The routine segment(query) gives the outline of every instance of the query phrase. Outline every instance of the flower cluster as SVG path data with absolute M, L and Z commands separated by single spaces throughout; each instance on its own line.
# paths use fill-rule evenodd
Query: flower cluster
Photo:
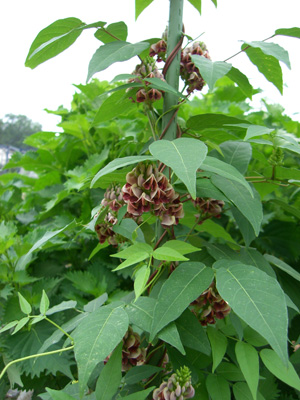
M 201 215 L 203 218 L 212 216 L 218 218 L 219 218 L 225 203 L 223 201 L 210 198 L 199 198 L 199 197 L 194 200 L 192 200 L 193 203 L 196 208 L 200 213 L 194 216 L 198 219 Z M 199 224 L 203 223 L 200 220 Z
M 127 205 L 127 212 L 135 217 L 140 216 L 145 212 L 151 212 L 160 218 L 163 227 L 168 227 L 175 224 L 178 224 L 179 219 L 184 217 L 183 206 L 179 198 L 179 194 L 175 192 L 167 177 L 162 173 L 151 163 L 139 163 L 132 171 L 127 174 L 126 179 L 127 183 L 122 187 L 123 199 Z
M 130 83 L 135 82 L 139 83 L 144 82 L 146 87 L 139 89 L 136 93 L 136 101 L 140 103 L 141 102 L 152 102 L 158 100 L 162 97 L 162 92 L 157 89 L 152 88 L 148 87 L 150 85 L 143 81 L 146 78 L 156 78 L 160 79 L 164 81 L 163 75 L 161 74 L 157 68 L 154 60 L 149 58 L 145 61 L 138 65 L 136 67 L 132 74 L 136 76 L 128 81 Z
M 140 336 L 129 326 L 128 330 L 122 340 L 123 341 L 122 352 L 122 372 L 127 371 L 134 366 L 144 365 L 146 358 L 146 349 L 141 347 L 141 341 Z M 105 359 L 104 363 L 107 363 L 111 355 L 110 355 Z
M 146 356 L 146 349 L 141 347 L 141 341 L 140 336 L 129 327 L 129 328 L 125 335 L 123 339 L 122 358 L 122 371 L 127 371 L 134 366 L 141 365 L 145 364 Z
M 191 59 L 191 55 L 199 55 L 204 57 L 210 59 L 208 51 L 205 44 L 202 42 L 194 42 L 193 45 L 182 50 L 181 54 L 180 71 L 180 75 L 183 80 L 187 86 L 187 91 L 190 95 L 195 89 L 201 91 L 205 83 L 198 69 L 192 61 Z
M 195 394 L 195 391 L 191 383 L 191 374 L 189 369 L 185 366 L 176 371 L 176 373 L 172 374 L 168 381 L 162 383 L 158 388 L 154 390 L 153 395 L 153 400 L 181 400 L 193 398 Z
M 227 302 L 221 298 L 217 290 L 214 281 L 205 292 L 203 292 L 195 301 L 191 303 L 192 307 L 192 312 L 196 315 L 200 322 L 202 326 L 206 326 L 209 324 L 215 324 L 216 322 L 215 318 L 222 319 L 230 313 L 231 309 Z
M 151 44 L 149 55 L 151 57 L 153 57 L 157 55 L 157 62 L 165 61 L 165 57 L 167 49 L 167 44 L 165 40 L 163 39 L 160 40 L 160 41 L 152 45 Z
M 120 238 L 113 230 L 113 226 L 117 224 L 117 213 L 120 208 L 125 204 L 123 200 L 123 196 L 121 191 L 121 187 L 117 185 L 113 185 L 107 189 L 102 200 L 101 205 L 109 208 L 109 210 L 105 217 L 103 222 L 95 225 L 95 230 L 98 236 L 100 243 L 104 243 L 107 240 L 110 245 L 117 246 Z

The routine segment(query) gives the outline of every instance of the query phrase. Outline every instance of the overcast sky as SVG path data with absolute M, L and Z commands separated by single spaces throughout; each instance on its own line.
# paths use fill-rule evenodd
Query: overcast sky
M 160 37 L 168 21 L 168 12 L 169 0 L 155 0 L 140 16 L 135 23 L 134 16 L 134 0 L 25 0 L 2 0 L 0 6 L 1 21 L 0 26 L 1 59 L 0 70 L 1 87 L 0 118 L 9 113 L 26 115 L 34 121 L 42 124 L 44 130 L 57 130 L 56 125 L 60 119 L 43 111 L 44 108 L 55 110 L 61 104 L 69 109 L 72 96 L 76 90 L 73 84 L 85 83 L 89 60 L 101 43 L 93 37 L 94 29 L 84 31 L 74 44 L 63 53 L 32 70 L 24 66 L 25 59 L 31 44 L 39 31 L 58 19 L 76 17 L 89 24 L 100 20 L 109 23 L 124 21 L 129 27 L 128 42 L 136 42 L 153 37 Z M 185 0 L 184 21 L 186 34 L 195 37 L 204 32 L 201 39 L 206 43 L 213 61 L 222 61 L 240 50 L 241 40 L 252 41 L 262 40 L 272 35 L 277 28 L 300 27 L 300 0 L 219 0 L 217 10 L 210 0 L 202 0 L 202 16 Z M 271 40 L 280 45 L 289 51 L 292 71 L 282 64 L 285 95 L 281 96 L 276 88 L 264 78 L 250 62 L 244 53 L 229 61 L 248 76 L 253 86 L 263 88 L 265 97 L 272 103 L 281 103 L 286 109 L 286 113 L 291 115 L 299 112 L 300 72 L 300 39 L 279 36 Z M 126 63 L 119 63 L 110 68 L 95 75 L 100 80 L 110 80 L 119 73 L 131 73 L 138 61 L 137 59 Z M 300 121 L 300 114 L 292 116 Z M 257 99 L 255 106 L 260 105 Z

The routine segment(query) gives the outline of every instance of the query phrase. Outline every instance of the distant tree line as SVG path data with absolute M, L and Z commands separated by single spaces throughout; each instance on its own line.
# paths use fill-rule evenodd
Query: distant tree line
M 0 145 L 14 146 L 20 149 L 29 149 L 30 147 L 23 143 L 24 139 L 34 133 L 38 132 L 42 130 L 42 125 L 38 123 L 34 122 L 26 116 L 22 115 L 6 114 L 4 118 L 0 119 Z

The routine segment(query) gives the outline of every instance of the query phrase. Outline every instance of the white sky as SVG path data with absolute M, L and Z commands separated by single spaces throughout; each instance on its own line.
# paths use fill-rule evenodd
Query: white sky
M 129 31 L 128 42 L 136 42 L 153 37 L 160 37 L 167 24 L 169 0 L 155 0 L 134 22 L 134 0 L 7 0 L 0 3 L 0 45 L 1 53 L 0 76 L 1 93 L 0 106 L 0 118 L 9 113 L 26 115 L 34 121 L 42 124 L 44 130 L 61 130 L 55 126 L 59 121 L 58 117 L 45 113 L 44 108 L 55 110 L 60 104 L 69 109 L 72 96 L 75 91 L 73 84 L 85 83 L 89 60 L 101 43 L 93 37 L 94 29 L 84 31 L 74 44 L 63 53 L 32 70 L 24 66 L 25 59 L 30 46 L 39 31 L 58 19 L 70 17 L 77 17 L 87 24 L 101 20 L 110 23 L 123 21 L 128 25 Z M 185 0 L 184 21 L 186 34 L 195 37 L 205 32 L 201 39 L 206 43 L 213 61 L 222 61 L 240 50 L 241 40 L 252 41 L 262 40 L 272 35 L 277 28 L 300 27 L 300 0 L 218 0 L 219 4 L 217 10 L 210 0 L 202 0 L 202 16 Z M 230 60 L 234 66 L 246 74 L 254 87 L 261 87 L 264 91 L 264 96 L 272 103 L 281 103 L 286 109 L 286 113 L 291 115 L 299 112 L 300 73 L 300 39 L 279 36 L 270 40 L 279 44 L 289 51 L 292 71 L 282 64 L 285 95 L 281 96 L 276 88 L 264 78 L 250 62 L 244 53 Z M 117 63 L 112 67 L 95 75 L 100 80 L 110 80 L 119 73 L 131 73 L 139 59 L 134 59 L 126 63 Z M 300 121 L 300 114 L 292 116 Z M 254 104 L 259 106 L 259 100 Z

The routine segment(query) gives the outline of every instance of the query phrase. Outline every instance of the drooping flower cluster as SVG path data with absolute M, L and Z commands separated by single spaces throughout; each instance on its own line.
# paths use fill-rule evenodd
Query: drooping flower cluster
M 220 214 L 221 214 L 225 203 L 221 200 L 218 200 L 210 198 L 199 198 L 199 197 L 192 201 L 197 210 L 199 210 L 199 214 L 195 214 L 196 219 L 197 218 L 198 220 L 200 216 L 204 218 L 212 216 L 218 218 L 220 218 Z M 199 221 L 199 225 L 203 222 Z
M 149 83 L 142 80 L 148 78 L 156 78 L 160 79 L 164 81 L 164 77 L 157 68 L 154 60 L 148 57 L 145 61 L 138 65 L 136 67 L 132 74 L 136 76 L 128 81 L 129 83 L 134 82 L 140 83 L 144 82 L 146 87 L 139 89 L 136 93 L 136 102 L 152 102 L 158 100 L 162 97 L 162 93 L 160 90 L 149 87 Z
M 134 216 L 140 216 L 145 212 L 151 212 L 161 219 L 162 226 L 167 227 L 178 223 L 179 219 L 184 217 L 183 207 L 179 198 L 179 194 L 174 191 L 173 187 L 165 175 L 159 171 L 152 163 L 139 163 L 132 171 L 127 174 L 126 179 L 127 183 L 122 187 L 123 199 L 127 205 L 127 211 Z
M 95 225 L 95 230 L 98 236 L 100 243 L 104 243 L 107 240 L 110 245 L 117 246 L 119 237 L 113 230 L 113 226 L 117 224 L 117 213 L 120 208 L 125 204 L 123 200 L 123 196 L 121 191 L 121 187 L 117 185 L 112 185 L 105 192 L 103 200 L 101 202 L 101 206 L 110 208 L 105 216 L 104 221 L 100 223 Z
M 177 373 L 172 374 L 168 381 L 162 383 L 158 388 L 154 390 L 153 395 L 153 400 L 181 400 L 193 398 L 195 394 L 195 391 L 191 383 L 191 375 L 190 371 L 188 367 L 184 366 L 175 372 Z
M 134 366 L 141 365 L 145 364 L 146 356 L 146 349 L 141 347 L 141 340 L 139 334 L 133 331 L 130 326 L 123 339 L 122 358 L 122 371 L 127 371 Z
M 194 42 L 191 46 L 186 48 L 182 50 L 181 54 L 180 71 L 180 75 L 183 80 L 187 86 L 187 91 L 190 95 L 195 89 L 201 91 L 205 83 L 199 71 L 199 70 L 191 60 L 191 55 L 199 55 L 204 57 L 210 60 L 210 57 L 206 45 L 202 42 Z
M 135 366 L 144 365 L 146 358 L 146 349 L 141 347 L 141 340 L 139 334 L 133 331 L 133 329 L 129 326 L 128 330 L 122 340 L 123 341 L 122 352 L 122 372 L 127 371 Z M 104 363 L 107 363 L 110 357 L 110 355 L 105 359 Z
M 202 326 L 206 326 L 209 324 L 216 324 L 216 319 L 222 319 L 230 313 L 231 309 L 227 302 L 224 300 L 222 298 L 218 292 L 214 281 L 208 289 L 203 292 L 195 301 L 191 303 L 192 307 L 192 312 L 196 315 L 200 322 Z

